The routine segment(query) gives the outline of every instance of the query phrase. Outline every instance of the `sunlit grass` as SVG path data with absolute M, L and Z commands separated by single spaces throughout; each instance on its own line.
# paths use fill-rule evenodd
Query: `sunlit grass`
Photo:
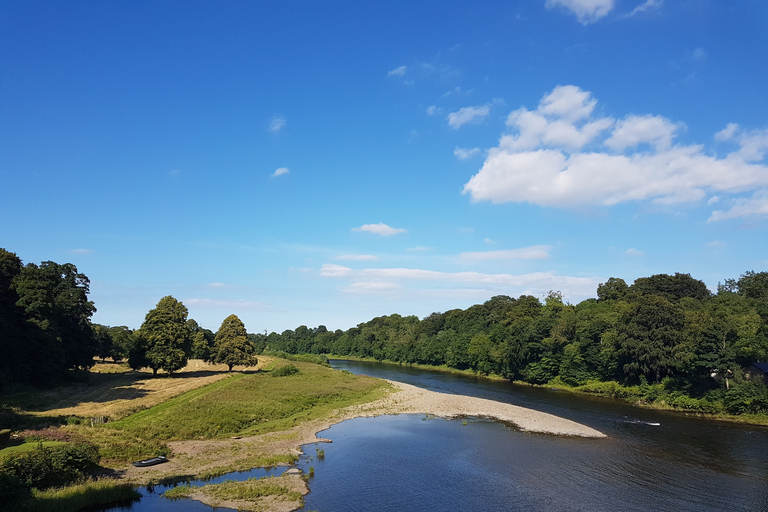
M 160 454 L 170 455 L 166 442 L 172 440 L 225 438 L 237 435 L 254 435 L 288 429 L 301 422 L 327 416 L 334 410 L 375 399 L 385 394 L 381 380 L 337 371 L 315 364 L 294 362 L 301 372 L 277 378 L 270 377 L 269 373 L 236 374 L 228 378 L 190 391 L 120 420 L 96 427 L 70 426 L 99 446 L 103 457 L 114 463 L 127 462 Z
M 140 498 L 140 493 L 129 484 L 120 483 L 115 480 L 97 480 L 57 489 L 49 489 L 42 491 L 33 491 L 33 501 L 24 509 L 33 512 L 76 512 L 86 508 L 91 508 L 101 505 L 130 501 Z

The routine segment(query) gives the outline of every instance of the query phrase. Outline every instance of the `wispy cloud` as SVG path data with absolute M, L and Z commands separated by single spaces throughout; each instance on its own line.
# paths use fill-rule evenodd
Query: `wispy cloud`
M 566 298 L 582 298 L 593 296 L 597 285 L 605 279 L 594 277 L 583 277 L 561 276 L 551 272 L 539 272 L 519 275 L 507 274 L 491 274 L 476 272 L 443 272 L 419 269 L 401 268 L 355 269 L 335 264 L 323 264 L 320 270 L 321 277 L 351 281 L 347 288 L 372 294 L 377 291 L 390 292 L 401 287 L 409 293 L 427 294 L 431 293 L 448 294 L 457 288 L 473 287 L 480 296 L 492 293 L 506 293 L 543 295 L 550 290 L 560 290 Z M 424 290 L 424 285 L 437 287 Z
M 286 167 L 282 167 L 277 169 L 273 172 L 272 177 L 276 177 L 282 175 L 287 174 L 291 171 Z
M 449 113 L 447 117 L 448 125 L 452 128 L 457 129 L 466 124 L 479 122 L 486 118 L 490 113 L 490 107 L 486 105 L 482 106 L 476 106 L 464 107 L 455 112 Z
M 405 76 L 407 71 L 407 66 L 403 65 L 388 71 L 387 75 L 390 76 Z
M 202 298 L 187 298 L 182 302 L 190 308 L 209 309 L 220 309 L 232 311 L 262 311 L 269 310 L 270 306 L 263 302 L 243 300 L 222 300 Z
M 375 255 L 359 254 L 348 254 L 346 255 L 341 255 L 336 257 L 337 260 L 343 260 L 364 261 L 373 261 L 378 259 Z
M 474 148 L 461 148 L 457 146 L 454 150 L 454 154 L 458 159 L 462 160 L 466 160 L 480 155 L 481 149 L 476 147 Z
M 366 224 L 356 228 L 352 228 L 352 231 L 359 231 L 368 232 L 379 235 L 384 236 L 391 236 L 396 234 L 408 232 L 406 229 L 398 228 L 393 228 L 383 223 L 379 223 L 377 224 Z
M 278 116 L 273 118 L 270 122 L 269 127 L 269 131 L 275 134 L 279 133 L 287 124 L 287 120 L 282 116 Z
M 460 260 L 469 261 L 506 260 L 522 260 L 545 259 L 550 257 L 549 251 L 552 247 L 545 245 L 540 245 L 523 248 L 507 250 L 500 250 L 473 252 L 466 252 L 459 254 Z
M 578 207 L 589 205 L 609 206 L 629 202 L 648 201 L 667 205 L 707 201 L 707 196 L 755 192 L 751 199 L 742 198 L 735 200 L 733 209 L 727 212 L 715 212 L 709 220 L 721 220 L 737 216 L 763 215 L 767 195 L 762 190 L 768 187 L 768 166 L 762 163 L 768 150 L 768 130 L 746 131 L 732 124 L 716 135 L 717 142 L 734 145 L 735 149 L 719 159 L 700 145 L 681 145 L 675 143 L 676 134 L 686 126 L 660 116 L 646 115 L 631 115 L 619 120 L 595 115 L 597 101 L 590 93 L 572 85 L 557 87 L 543 98 L 535 110 L 530 111 L 523 107 L 512 112 L 507 119 L 508 133 L 502 134 L 498 147 L 490 149 L 482 168 L 464 185 L 464 191 L 476 201 L 507 202 L 526 202 L 543 206 Z
M 546 8 L 550 9 L 561 8 L 575 15 L 579 22 L 585 25 L 593 23 L 606 16 L 614 7 L 614 0 L 547 0 L 545 4 Z
M 625 253 L 626 255 L 631 256 L 644 256 L 646 252 L 633 248 L 629 248 Z
M 71 250 L 71 253 L 76 254 L 88 254 L 92 253 L 92 250 L 91 249 L 79 248 L 77 249 L 75 249 Z
M 744 217 L 759 217 L 768 216 L 768 189 L 763 189 L 755 192 L 751 198 L 737 198 L 730 201 L 731 207 L 727 210 L 717 210 L 713 212 L 708 220 L 711 221 L 720 221 Z
M 661 8 L 663 4 L 663 0 L 646 0 L 645 2 L 635 7 L 626 17 L 631 17 L 641 13 L 650 11 Z

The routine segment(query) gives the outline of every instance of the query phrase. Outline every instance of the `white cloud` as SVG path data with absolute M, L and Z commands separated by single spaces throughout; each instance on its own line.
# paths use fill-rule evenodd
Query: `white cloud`
M 673 123 L 663 117 L 646 115 L 647 116 L 630 116 L 617 122 L 613 133 L 605 142 L 606 146 L 617 151 L 623 151 L 628 148 L 633 148 L 641 144 L 647 143 L 651 145 L 657 150 L 664 150 L 670 147 L 676 131 L 680 126 Z
M 594 115 L 597 103 L 590 93 L 573 86 L 559 86 L 542 99 L 536 110 L 519 109 L 512 112 L 506 122 L 511 132 L 502 134 L 498 147 L 491 148 L 481 169 L 465 185 L 463 191 L 475 201 L 508 202 L 527 202 L 543 206 L 576 207 L 587 205 L 608 206 L 631 201 L 650 201 L 667 204 L 702 201 L 710 195 L 737 194 L 768 187 L 768 167 L 760 162 L 768 151 L 768 130 L 746 131 L 732 124 L 716 135 L 717 140 L 734 142 L 739 147 L 721 158 L 709 155 L 701 145 L 675 145 L 675 135 L 683 125 L 659 116 L 631 115 L 617 121 Z M 760 200 L 744 200 L 734 212 L 759 210 Z M 732 213 L 718 212 L 711 220 L 725 218 Z
M 446 119 L 451 128 L 457 129 L 465 124 L 479 122 L 485 118 L 490 114 L 490 107 L 486 105 L 484 106 L 476 106 L 464 107 L 455 112 L 449 113 Z
M 484 241 L 486 243 L 491 244 L 495 244 L 495 241 L 489 238 L 485 238 Z
M 290 172 L 288 168 L 286 167 L 283 167 L 276 169 L 272 175 L 274 177 L 279 176 L 284 174 L 288 174 Z
M 403 65 L 388 71 L 387 75 L 390 76 L 403 76 L 406 74 L 407 70 L 407 66 Z
M 352 231 L 365 231 L 383 236 L 389 236 L 401 233 L 407 232 L 407 229 L 397 228 L 393 228 L 383 223 L 379 223 L 377 224 L 366 224 L 360 227 L 356 228 L 352 228 Z
M 268 304 L 261 302 L 244 300 L 240 299 L 236 300 L 225 300 L 205 299 L 193 298 L 191 299 L 184 299 L 182 302 L 190 308 L 209 309 L 222 309 L 232 311 L 264 311 L 270 309 Z
M 460 254 L 459 259 L 467 261 L 504 260 L 521 260 L 546 259 L 550 256 L 549 251 L 552 247 L 545 245 L 538 245 L 519 249 L 472 252 L 465 252 Z
M 434 106 L 431 106 L 427 107 L 426 112 L 428 116 L 432 116 L 436 115 L 441 112 L 439 111 L 442 110 L 438 107 L 433 105 Z
M 417 247 L 407 248 L 406 251 L 420 252 L 427 251 L 429 251 L 433 249 L 429 247 L 419 246 L 415 246 Z
M 401 288 L 396 283 L 375 281 L 369 282 L 356 282 L 344 288 L 343 291 L 347 293 L 364 294 L 381 293 L 379 292 L 395 290 Z
M 479 155 L 481 152 L 480 148 L 461 148 L 457 146 L 454 150 L 454 154 L 458 159 L 462 160 L 466 160 Z
M 71 250 L 71 253 L 76 254 L 89 254 L 93 251 L 91 249 L 79 248 L 80 249 L 75 249 Z
M 279 133 L 287 124 L 287 121 L 284 117 L 280 116 L 274 118 L 270 121 L 269 130 L 270 131 L 275 134 Z
M 728 211 L 718 210 L 713 212 L 708 220 L 711 221 L 717 221 L 743 217 L 768 216 L 768 189 L 763 189 L 755 192 L 751 198 L 737 198 L 732 201 L 732 206 Z
M 335 258 L 338 260 L 343 260 L 364 261 L 370 261 L 379 259 L 375 255 L 357 254 L 349 254 L 347 255 L 341 255 Z
M 227 286 L 223 283 L 215 282 L 213 283 L 209 283 L 207 286 L 210 288 L 224 288 Z
M 644 252 L 634 248 L 631 248 L 626 251 L 627 256 L 642 256 L 645 254 Z
M 438 293 L 441 297 L 453 291 L 471 286 L 479 296 L 488 296 L 501 293 L 513 295 L 525 294 L 542 295 L 551 290 L 560 290 L 566 298 L 584 298 L 594 296 L 597 285 L 605 279 L 594 277 L 559 276 L 553 272 L 539 272 L 519 275 L 507 274 L 491 274 L 476 272 L 443 272 L 419 269 L 399 268 L 361 269 L 357 270 L 334 264 L 323 264 L 319 274 L 324 277 L 352 280 L 350 291 L 372 293 L 376 291 L 390 292 L 396 289 L 402 288 L 412 295 L 416 293 L 426 295 Z
M 614 8 L 614 0 L 547 0 L 545 6 L 550 9 L 561 7 L 569 11 L 576 16 L 579 22 L 585 25 L 595 22 L 607 15 Z
M 654 9 L 660 8 L 664 2 L 661 0 L 646 0 L 645 2 L 639 5 L 632 10 L 626 17 L 630 17 L 640 13 L 650 11 Z

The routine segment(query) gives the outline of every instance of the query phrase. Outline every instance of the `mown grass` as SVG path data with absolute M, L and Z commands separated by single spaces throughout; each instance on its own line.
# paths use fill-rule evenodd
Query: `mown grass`
M 115 463 L 126 462 L 160 454 L 170 454 L 165 442 L 173 440 L 226 438 L 236 435 L 247 436 L 288 429 L 301 422 L 326 416 L 336 409 L 372 400 L 383 395 L 382 382 L 377 379 L 340 372 L 316 364 L 293 362 L 301 370 L 296 374 L 275 378 L 266 372 L 233 375 L 229 378 L 190 391 L 120 420 L 95 427 L 74 426 L 68 427 L 82 434 L 100 447 L 103 458 Z
M 62 488 L 33 491 L 33 500 L 28 503 L 23 510 L 30 512 L 75 512 L 108 504 L 133 501 L 139 499 L 141 495 L 129 484 L 121 483 L 115 480 L 96 480 Z

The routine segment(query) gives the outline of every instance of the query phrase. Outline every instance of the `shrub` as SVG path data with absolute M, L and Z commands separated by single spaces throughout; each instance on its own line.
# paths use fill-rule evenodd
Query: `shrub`
M 9 443 L 10 442 L 10 438 L 11 430 L 9 429 L 0 429 L 0 446 L 2 446 Z
M 760 382 L 745 382 L 734 386 L 726 393 L 723 402 L 728 412 L 732 414 L 753 414 L 768 413 L 768 387 Z
M 22 508 L 22 504 L 31 498 L 31 492 L 29 488 L 23 484 L 19 478 L 11 474 L 0 471 L 0 504 L 4 505 L 9 510 L 18 510 Z
M 5 474 L 16 478 L 26 487 L 44 488 L 71 483 L 81 477 L 88 471 L 96 467 L 100 459 L 97 447 L 89 443 L 74 443 L 55 447 L 41 447 L 37 449 L 12 455 L 0 461 L 0 474 Z
M 272 371 L 271 374 L 274 377 L 278 377 L 287 376 L 295 374 L 300 373 L 300 371 L 295 365 L 289 364 L 280 367 Z

